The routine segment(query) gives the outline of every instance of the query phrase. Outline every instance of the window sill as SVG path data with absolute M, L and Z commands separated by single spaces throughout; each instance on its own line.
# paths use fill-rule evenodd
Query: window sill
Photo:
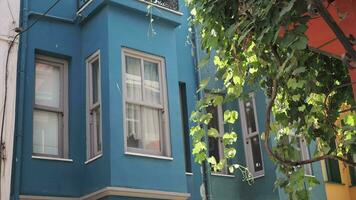
M 340 185 L 345 185 L 345 184 L 337 182 L 327 181 L 324 182 L 327 184 Z
M 84 162 L 84 164 L 88 164 L 100 158 L 100 156 L 101 158 L 103 154 L 100 154 L 92 158 L 87 160 L 87 161 Z
M 32 156 L 32 159 L 47 160 L 56 161 L 69 162 L 73 162 L 73 161 L 72 159 L 58 158 L 52 157 L 36 156 Z
M 193 176 L 193 173 L 189 172 L 185 172 L 186 175 L 189 176 Z
M 235 178 L 235 175 L 224 174 L 216 173 L 211 173 L 212 176 L 224 177 L 231 178 Z
M 172 161 L 173 159 L 172 157 L 160 156 L 156 155 L 152 155 L 139 153 L 125 152 L 125 155 L 134 156 L 144 157 L 158 159 L 164 160 L 168 160 Z
M 258 175 L 253 177 L 253 179 L 256 179 L 261 178 L 265 176 L 265 174 L 261 174 L 263 175 Z

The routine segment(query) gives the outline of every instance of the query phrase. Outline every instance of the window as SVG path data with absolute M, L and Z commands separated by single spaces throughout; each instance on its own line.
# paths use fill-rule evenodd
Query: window
M 340 171 L 339 164 L 338 160 L 330 159 L 326 159 L 325 161 L 326 175 L 327 173 L 326 181 L 336 183 L 342 183 Z M 332 149 L 335 149 L 336 147 L 336 143 L 331 143 L 333 144 L 329 147 Z
M 100 155 L 102 152 L 102 146 L 101 109 L 101 81 L 100 74 L 101 76 L 100 69 L 100 52 L 98 51 L 88 58 L 86 62 L 87 64 L 87 96 L 86 94 L 87 100 L 87 140 L 87 158 L 90 159 Z
M 208 143 L 209 157 L 214 156 L 217 162 L 221 162 L 220 161 L 224 156 L 224 147 L 222 137 L 223 139 L 224 131 L 223 110 L 221 105 L 215 106 L 217 107 L 211 106 L 207 107 L 206 110 L 207 112 L 212 114 L 212 118 L 209 123 L 208 125 L 208 129 L 213 128 L 215 128 L 219 133 L 218 137 L 208 137 Z M 225 174 L 229 173 L 227 171 L 227 166 L 225 165 L 224 169 L 220 172 L 219 173 Z
M 356 167 L 351 167 L 350 165 L 349 169 L 350 171 L 351 185 L 354 185 L 352 186 L 356 185 Z M 354 163 L 355 161 L 356 163 L 356 154 L 353 154 L 351 157 Z
M 66 61 L 48 57 L 37 55 L 35 63 L 35 95 L 33 115 L 33 154 L 37 156 L 42 156 L 63 158 L 67 158 L 68 154 L 68 130 L 67 126 L 68 120 L 67 95 L 68 81 L 67 77 L 68 65 Z
M 296 145 L 296 149 L 299 153 L 297 160 L 306 160 L 310 159 L 310 155 L 308 145 L 304 138 L 300 136 L 296 136 L 294 132 L 290 134 L 288 143 L 286 144 L 294 144 L 294 142 L 295 142 Z M 304 170 L 304 174 L 308 176 L 312 176 L 313 175 L 312 168 L 311 164 L 305 164 L 307 165 L 303 165 Z M 295 140 L 295 141 L 292 141 L 294 138 Z
M 189 131 L 189 125 L 188 112 L 187 103 L 186 88 L 186 84 L 182 82 L 179 82 L 180 101 L 181 109 L 181 116 L 183 132 L 184 151 L 185 155 L 185 168 L 187 173 L 192 173 L 191 160 L 190 140 Z
M 259 177 L 264 175 L 264 169 L 263 165 L 262 154 L 260 144 L 260 140 L 256 110 L 256 107 L 254 94 L 251 94 L 247 100 L 239 102 L 240 106 L 241 120 L 244 139 L 244 146 L 245 150 L 246 164 L 251 173 L 254 177 Z
M 165 83 L 164 60 L 159 57 L 150 55 L 127 49 L 123 49 L 123 69 L 125 93 L 125 102 L 124 100 L 125 116 L 126 151 L 133 153 L 137 153 L 150 154 L 162 156 L 170 156 L 168 117 L 168 113 L 166 99 Z

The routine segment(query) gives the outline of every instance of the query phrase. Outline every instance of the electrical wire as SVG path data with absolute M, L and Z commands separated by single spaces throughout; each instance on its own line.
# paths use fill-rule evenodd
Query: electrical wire
M 8 70 L 9 56 L 12 48 L 14 44 L 16 39 L 22 34 L 26 32 L 32 28 L 35 24 L 39 22 L 39 20 L 47 15 L 61 0 L 57 0 L 41 15 L 31 24 L 26 28 L 23 30 L 20 29 L 14 30 L 18 32 L 14 37 L 10 43 L 7 53 L 5 65 L 5 82 L 4 86 L 5 90 L 4 93 L 4 98 L 2 114 L 1 130 L 0 135 L 0 155 L 1 157 L 1 153 L 4 149 L 3 142 L 5 118 L 6 107 L 7 101 L 8 81 Z M 0 162 L 3 158 L 0 157 Z M 1 164 L 0 166 L 1 168 Z
M 9 0 L 7 0 L 7 6 L 9 11 L 11 15 L 12 21 L 14 24 L 15 20 L 11 7 L 11 6 L 9 2 Z

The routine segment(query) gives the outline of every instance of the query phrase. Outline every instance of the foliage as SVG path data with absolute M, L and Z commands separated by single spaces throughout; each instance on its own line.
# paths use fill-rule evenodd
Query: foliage
M 307 13 L 311 2 L 307 0 L 298 1 L 292 0 L 185 0 L 192 14 L 190 21 L 198 31 L 201 47 L 196 47 L 205 50 L 206 56 L 200 62 L 198 67 L 202 68 L 208 64 L 209 60 L 213 60 L 216 71 L 214 78 L 207 79 L 201 82 L 199 91 L 203 91 L 211 81 L 217 81 L 223 83 L 223 87 L 209 88 L 211 94 L 207 95 L 198 102 L 195 110 L 192 114 L 191 119 L 196 125 L 190 129 L 193 140 L 195 161 L 201 163 L 207 159 L 214 170 L 218 170 L 228 163 L 227 160 L 236 156 L 235 143 L 237 139 L 237 133 L 233 132 L 224 133 L 224 145 L 231 151 L 219 162 L 207 155 L 206 135 L 216 137 L 217 130 L 205 130 L 213 115 L 205 111 L 208 106 L 215 106 L 228 103 L 233 101 L 249 92 L 251 88 L 260 88 L 270 100 L 267 110 L 266 119 L 270 118 L 270 108 L 274 118 L 273 122 L 266 120 L 265 134 L 267 146 L 271 136 L 273 140 L 271 157 L 276 163 L 283 176 L 276 181 L 276 186 L 283 188 L 285 192 L 289 194 L 290 199 L 308 199 L 309 192 L 304 189 L 304 182 L 311 188 L 319 182 L 311 177 L 305 177 L 301 164 L 305 164 L 325 158 L 345 158 L 349 155 L 356 152 L 355 144 L 356 132 L 356 112 L 351 109 L 344 118 L 340 119 L 340 109 L 346 106 L 353 108 L 355 107 L 347 69 L 339 60 L 310 51 L 307 46 L 308 40 L 305 34 L 308 21 L 313 19 Z M 299 160 L 295 139 L 289 143 L 285 143 L 283 138 L 288 137 L 292 133 L 299 137 L 305 138 L 308 144 L 313 143 L 318 144 L 312 160 L 305 162 Z M 224 123 L 233 124 L 237 122 L 238 114 L 236 109 L 224 112 Z M 339 144 L 336 148 L 332 148 L 335 138 Z M 340 124 L 334 124 L 339 118 Z

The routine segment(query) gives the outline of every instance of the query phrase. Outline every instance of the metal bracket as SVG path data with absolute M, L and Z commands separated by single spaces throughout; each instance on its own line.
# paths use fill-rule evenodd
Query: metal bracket
M 340 28 L 324 6 L 321 0 L 313 0 L 312 3 L 314 8 L 318 11 L 320 15 L 328 25 L 334 33 L 346 51 L 345 55 L 342 56 L 343 62 L 354 68 L 356 68 L 356 51 L 354 50 L 353 46 L 355 42 L 355 39 L 351 34 L 350 37 L 346 37 L 342 30 Z

